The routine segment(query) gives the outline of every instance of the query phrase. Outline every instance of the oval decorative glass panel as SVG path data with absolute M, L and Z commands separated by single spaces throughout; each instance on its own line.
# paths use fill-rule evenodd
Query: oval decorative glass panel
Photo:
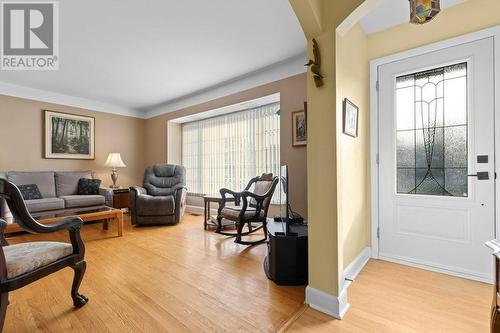
M 411 12 L 410 17 L 410 22 L 417 24 L 423 24 L 428 22 L 434 18 L 440 11 L 440 0 L 409 0 Z

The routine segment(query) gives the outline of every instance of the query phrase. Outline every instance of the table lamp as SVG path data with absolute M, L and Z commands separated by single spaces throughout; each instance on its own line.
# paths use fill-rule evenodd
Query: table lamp
M 117 189 L 119 187 L 115 184 L 118 178 L 117 168 L 122 168 L 126 167 L 126 166 L 122 160 L 120 153 L 110 153 L 105 163 L 105 166 L 113 168 L 112 169 L 111 178 L 114 184 L 109 187 Z

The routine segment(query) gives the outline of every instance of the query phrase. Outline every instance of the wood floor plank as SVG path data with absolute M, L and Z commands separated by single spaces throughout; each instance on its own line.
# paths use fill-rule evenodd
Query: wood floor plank
M 370 260 L 356 280 L 349 288 L 348 293 L 350 308 L 343 320 L 336 320 L 313 309 L 309 308 L 290 326 L 287 332 L 313 333 L 332 332 L 452 332 L 456 333 L 463 332 L 489 332 L 489 317 L 492 293 L 492 286 L 488 284 L 472 281 L 410 267 L 377 260 Z

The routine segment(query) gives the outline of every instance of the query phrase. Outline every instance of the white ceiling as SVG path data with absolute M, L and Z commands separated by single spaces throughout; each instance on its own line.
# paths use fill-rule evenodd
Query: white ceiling
M 409 0 L 385 0 L 381 5 L 371 12 L 361 20 L 361 25 L 367 34 L 378 32 L 397 25 L 409 22 L 410 11 Z M 444 9 L 464 2 L 466 0 L 441 0 L 441 8 Z
M 154 0 L 142 1 L 120 0 L 77 0 L 71 1 L 60 1 L 60 69 L 56 71 L 0 71 L 0 93 L 7 91 L 18 92 L 24 88 L 39 95 L 53 95 L 47 100 L 54 100 L 75 97 L 104 109 L 108 107 L 115 113 L 135 114 L 143 117 L 159 106 L 215 88 L 239 78 L 246 78 L 254 72 L 259 73 L 276 65 L 285 68 L 278 75 L 286 75 L 301 70 L 306 48 L 306 40 L 288 0 Z

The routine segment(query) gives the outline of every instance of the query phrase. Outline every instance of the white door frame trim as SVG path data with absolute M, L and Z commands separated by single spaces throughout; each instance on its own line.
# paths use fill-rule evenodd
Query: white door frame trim
M 379 119 L 378 108 L 379 103 L 377 86 L 379 66 L 404 59 L 429 53 L 487 38 L 493 38 L 494 43 L 495 63 L 494 83 L 495 87 L 495 120 L 500 112 L 500 25 L 498 26 L 486 29 L 430 44 L 370 61 L 370 97 L 371 161 L 371 194 L 372 198 L 371 221 L 371 254 L 372 258 L 379 258 L 379 240 L 378 236 L 379 216 L 379 179 L 378 160 L 379 142 L 378 123 Z M 495 236 L 498 240 L 500 233 L 500 204 L 497 202 L 500 197 L 500 186 L 495 185 Z M 499 163 L 496 162 L 500 157 L 500 121 L 495 121 L 495 173 L 499 173 Z

